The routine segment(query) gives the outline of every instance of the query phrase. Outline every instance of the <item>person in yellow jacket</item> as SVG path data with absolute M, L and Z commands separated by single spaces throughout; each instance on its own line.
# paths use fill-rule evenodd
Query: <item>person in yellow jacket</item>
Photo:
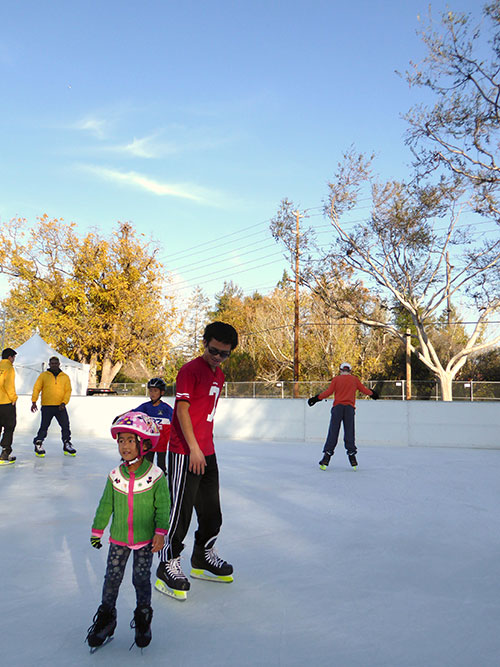
M 17 352 L 11 348 L 5 348 L 2 352 L 2 359 L 0 362 L 0 432 L 3 431 L 0 443 L 2 450 L 0 454 L 0 464 L 4 465 L 14 462 L 16 457 L 11 456 L 12 448 L 13 435 L 16 425 L 16 407 L 17 395 L 15 389 L 15 371 L 13 365 Z
M 60 425 L 63 444 L 63 451 L 65 455 L 75 456 L 76 452 L 70 441 L 71 436 L 68 412 L 66 408 L 71 396 L 71 384 L 69 376 L 60 369 L 60 363 L 58 357 L 50 357 L 48 370 L 40 374 L 35 383 L 33 390 L 31 411 L 36 413 L 38 396 L 41 392 L 41 425 L 33 442 L 36 456 L 44 457 L 43 441 L 47 435 L 47 431 L 54 416 Z

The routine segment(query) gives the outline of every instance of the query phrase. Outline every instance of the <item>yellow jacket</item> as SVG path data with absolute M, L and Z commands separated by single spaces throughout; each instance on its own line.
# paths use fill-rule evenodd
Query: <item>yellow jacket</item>
M 14 404 L 17 400 L 18 397 L 15 391 L 15 371 L 12 363 L 7 359 L 0 360 L 0 404 Z
M 32 402 L 36 402 L 41 391 L 41 402 L 42 406 L 51 405 L 60 405 L 61 403 L 68 404 L 71 396 L 71 385 L 69 376 L 61 371 L 56 377 L 51 371 L 46 371 L 40 374 L 34 385 L 32 396 Z

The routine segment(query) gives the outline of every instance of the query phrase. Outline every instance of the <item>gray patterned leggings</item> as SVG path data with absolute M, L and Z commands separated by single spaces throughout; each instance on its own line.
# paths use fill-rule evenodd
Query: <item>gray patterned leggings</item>
M 151 606 L 151 569 L 153 556 L 150 544 L 138 549 L 133 550 L 126 546 L 110 543 L 102 595 L 102 604 L 109 608 L 115 607 L 118 594 L 130 553 L 133 552 L 133 571 L 132 580 L 136 593 L 137 606 Z

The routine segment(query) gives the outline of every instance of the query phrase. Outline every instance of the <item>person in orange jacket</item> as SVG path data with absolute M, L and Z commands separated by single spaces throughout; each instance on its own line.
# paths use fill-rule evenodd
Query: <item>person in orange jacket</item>
M 0 443 L 2 450 L 0 454 L 0 464 L 4 465 L 13 463 L 17 457 L 11 456 L 13 436 L 16 425 L 16 407 L 17 395 L 15 389 L 15 371 L 13 365 L 17 352 L 11 348 L 5 348 L 2 352 L 2 359 L 0 362 L 0 432 L 4 431 Z
M 48 428 L 54 416 L 61 427 L 61 435 L 63 443 L 63 454 L 75 457 L 76 452 L 71 443 L 71 434 L 68 413 L 66 407 L 70 399 L 72 389 L 69 376 L 60 369 L 60 360 L 56 357 L 50 357 L 48 370 L 40 374 L 35 383 L 33 390 L 31 411 L 36 413 L 38 396 L 41 392 L 41 411 L 42 415 L 40 428 L 33 441 L 36 457 L 45 457 L 45 451 L 43 447 L 43 441 L 47 435 Z
M 358 466 L 356 457 L 357 449 L 355 445 L 355 410 L 356 392 L 360 391 L 375 400 L 379 398 L 378 393 L 364 386 L 357 377 L 351 374 L 352 366 L 347 362 L 343 362 L 340 366 L 340 374 L 334 377 L 326 390 L 308 399 L 308 405 L 311 406 L 333 394 L 334 398 L 329 428 L 323 451 L 323 457 L 319 463 L 321 469 L 326 470 L 337 444 L 341 423 L 344 428 L 344 444 L 351 466 L 355 468 Z

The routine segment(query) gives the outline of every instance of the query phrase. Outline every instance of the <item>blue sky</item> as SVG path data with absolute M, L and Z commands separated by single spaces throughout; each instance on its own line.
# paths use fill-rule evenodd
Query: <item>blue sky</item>
M 422 97 L 394 73 L 423 55 L 416 16 L 427 14 L 427 0 L 403 0 L 339 2 L 332 0 L 174 2 L 155 0 L 145 2 L 77 0 L 22 1 L 2 3 L 0 10 L 0 79 L 2 88 L 0 150 L 0 222 L 17 215 L 32 220 L 43 214 L 76 222 L 81 233 L 94 226 L 107 233 L 120 221 L 131 220 L 137 230 L 160 240 L 165 267 L 174 273 L 180 296 L 199 283 L 210 297 L 221 288 L 224 279 L 233 280 L 249 293 L 256 288 L 266 293 L 280 278 L 286 263 L 268 231 L 268 222 L 285 196 L 303 208 L 318 208 L 326 194 L 326 184 L 344 150 L 353 144 L 360 150 L 378 153 L 377 168 L 384 178 L 404 178 L 410 158 L 402 139 L 406 126 L 400 115 Z M 478 0 L 455 0 L 452 9 L 480 14 Z M 436 15 L 447 4 L 437 1 L 431 4 Z

